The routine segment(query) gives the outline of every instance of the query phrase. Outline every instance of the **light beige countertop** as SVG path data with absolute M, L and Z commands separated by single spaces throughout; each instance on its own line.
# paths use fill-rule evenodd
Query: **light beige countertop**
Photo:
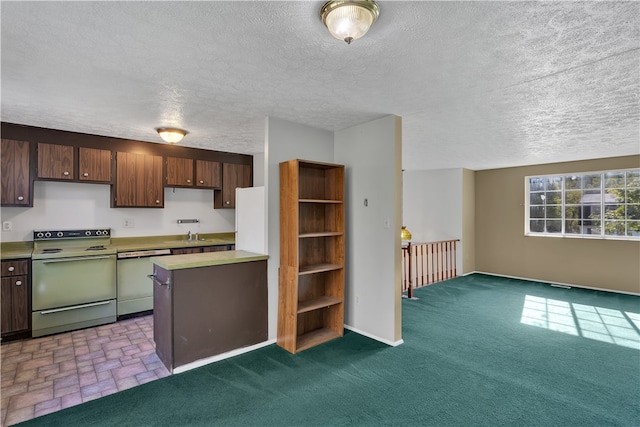
M 115 246 L 118 252 L 122 252 L 157 249 L 167 249 L 206 246 L 224 245 L 235 244 L 235 233 L 215 233 L 201 234 L 198 240 L 187 240 L 185 235 L 146 236 L 136 237 L 131 237 L 111 238 L 111 246 Z
M 151 260 L 153 263 L 166 270 L 176 270 L 192 268 L 231 264 L 265 260 L 268 260 L 268 255 L 259 254 L 245 251 L 220 251 L 218 252 L 211 252 L 191 254 L 174 255 L 157 257 L 152 257 Z
M 204 233 L 199 235 L 199 240 L 187 240 L 186 235 L 171 235 L 151 236 L 129 237 L 112 237 L 110 246 L 115 247 L 117 252 L 123 252 L 158 249 L 170 249 L 192 247 L 224 245 L 230 245 L 235 244 L 235 232 L 228 232 L 226 233 Z M 33 241 L 25 241 L 23 242 L 6 242 L 0 244 L 0 256 L 2 260 L 6 260 L 32 257 L 33 245 Z
M 23 258 L 31 258 L 32 253 L 33 249 L 33 242 L 8 242 L 0 244 L 0 256 L 2 260 L 18 259 Z

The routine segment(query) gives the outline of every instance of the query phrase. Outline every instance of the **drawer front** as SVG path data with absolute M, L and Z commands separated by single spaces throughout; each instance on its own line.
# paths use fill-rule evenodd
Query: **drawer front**
M 77 306 L 67 307 L 58 310 L 36 311 L 32 312 L 32 336 L 37 337 L 61 332 L 65 331 L 115 322 L 116 320 L 116 300 L 110 300 L 97 303 L 87 304 Z
M 1 261 L 1 274 L 4 278 L 4 276 L 9 276 L 24 275 L 28 274 L 28 270 L 29 262 L 28 260 L 9 260 L 7 261 Z

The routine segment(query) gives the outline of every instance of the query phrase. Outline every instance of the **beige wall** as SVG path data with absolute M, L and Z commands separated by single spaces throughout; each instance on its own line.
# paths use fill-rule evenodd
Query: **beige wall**
M 475 173 L 467 169 L 462 169 L 462 236 L 461 241 L 462 245 L 462 272 L 458 267 L 458 274 L 466 274 L 476 270 L 475 255 Z
M 475 271 L 595 288 L 634 293 L 640 293 L 640 242 L 634 241 L 574 238 L 536 237 L 524 235 L 525 201 L 525 176 L 635 168 L 640 167 L 640 156 L 623 157 L 479 171 L 475 173 Z

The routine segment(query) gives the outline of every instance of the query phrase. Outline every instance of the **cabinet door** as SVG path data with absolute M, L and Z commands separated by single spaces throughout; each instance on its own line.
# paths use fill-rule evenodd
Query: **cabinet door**
M 220 171 L 220 163 L 211 161 L 201 160 L 196 160 L 196 186 L 200 187 L 209 188 L 221 188 Z
M 163 207 L 162 163 L 162 156 L 147 155 L 124 152 L 118 152 L 116 155 L 116 183 L 114 207 Z
M 51 179 L 70 180 L 74 180 L 74 147 L 62 145 L 52 144 L 38 143 L 38 178 Z
M 110 150 L 88 148 L 84 147 L 79 147 L 79 181 L 96 182 L 111 182 L 111 161 L 112 155 Z
M 1 185 L 0 204 L 10 206 L 31 206 L 29 143 L 26 141 L 21 141 L 2 139 L 0 152 L 1 164 Z
M 1 320 L 2 324 L 1 329 L 2 334 L 28 329 L 29 312 L 27 276 L 16 276 L 1 278 Z
M 235 192 L 236 188 L 243 188 L 251 186 L 251 167 L 248 165 L 233 164 L 223 163 L 223 170 L 222 191 L 216 195 L 214 195 L 214 207 L 219 208 L 235 208 Z
M 166 157 L 166 163 L 167 167 L 166 172 L 166 186 L 193 186 L 193 160 L 184 158 Z

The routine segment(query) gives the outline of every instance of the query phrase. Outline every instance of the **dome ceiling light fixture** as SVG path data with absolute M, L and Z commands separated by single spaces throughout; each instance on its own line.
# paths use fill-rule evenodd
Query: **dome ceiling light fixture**
M 160 127 L 162 128 L 156 128 L 156 130 L 161 137 L 164 141 L 171 144 L 175 144 L 181 141 L 188 132 L 182 129 L 176 128 Z
M 354 40 L 361 38 L 366 34 L 371 26 L 377 19 L 379 15 L 379 6 L 372 0 L 331 0 L 324 4 L 320 13 L 323 22 L 331 34 L 336 38 L 345 41 L 348 45 Z

